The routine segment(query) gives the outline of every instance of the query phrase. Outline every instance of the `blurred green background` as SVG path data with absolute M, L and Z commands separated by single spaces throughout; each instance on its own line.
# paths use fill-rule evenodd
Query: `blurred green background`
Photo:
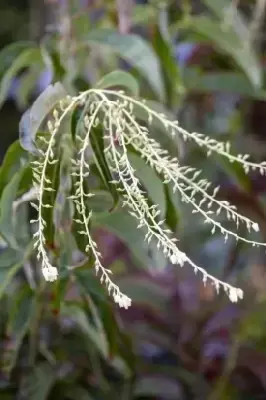
M 205 286 L 187 267 L 181 270 L 167 265 L 155 250 L 147 259 L 138 235 L 122 216 L 110 222 L 111 229 L 99 229 L 95 234 L 103 254 L 105 265 L 112 269 L 122 290 L 134 299 L 132 308 L 121 312 L 109 299 L 90 268 L 83 266 L 74 275 L 63 275 L 58 284 L 44 287 L 35 278 L 35 264 L 32 258 L 26 260 L 1 244 L 0 267 L 0 400 L 7 400 L 117 400 L 146 399 L 171 400 L 253 400 L 266 399 L 266 297 L 265 252 L 213 235 L 178 198 L 169 199 L 170 193 L 164 192 L 162 204 L 184 251 L 216 277 L 244 288 L 244 300 L 233 305 L 221 293 L 218 297 L 211 286 Z M 48 84 L 60 80 L 72 94 L 91 87 L 105 74 L 117 68 L 129 71 L 138 79 L 143 97 L 151 101 L 159 109 L 166 109 L 186 130 L 201 132 L 221 140 L 231 140 L 233 150 L 250 154 L 255 161 L 266 160 L 265 21 L 265 1 L 195 0 L 136 1 L 132 0 L 51 0 L 7 1 L 0 0 L 0 123 L 1 146 L 0 193 L 4 192 L 22 154 L 18 142 L 18 128 L 21 115 Z M 174 144 L 166 140 L 165 145 L 183 161 L 201 168 L 214 184 L 221 186 L 221 196 L 236 205 L 241 212 L 259 223 L 262 241 L 266 241 L 266 178 L 255 173 L 246 176 L 238 165 L 227 163 L 220 158 L 208 159 L 197 149 L 179 140 Z M 20 210 L 17 227 L 23 243 L 28 243 L 28 213 Z M 159 199 L 160 189 L 155 181 L 149 184 Z M 6 210 L 1 199 L 1 222 Z

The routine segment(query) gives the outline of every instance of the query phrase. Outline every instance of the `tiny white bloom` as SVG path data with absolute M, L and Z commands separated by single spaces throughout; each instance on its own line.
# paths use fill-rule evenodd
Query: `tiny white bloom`
M 253 223 L 253 225 L 252 226 L 255 232 L 259 232 L 259 227 L 258 223 Z
M 240 289 L 235 288 L 231 287 L 229 293 L 229 299 L 234 303 L 238 301 L 238 299 L 242 299 L 243 297 L 243 291 Z
M 174 254 L 173 253 L 170 257 L 170 260 L 172 264 L 176 264 L 177 262 L 177 256 Z
M 56 280 L 58 276 L 58 272 L 57 268 L 56 268 L 52 266 L 45 266 L 47 267 L 43 267 L 42 270 L 43 275 L 46 281 L 48 281 L 52 282 Z

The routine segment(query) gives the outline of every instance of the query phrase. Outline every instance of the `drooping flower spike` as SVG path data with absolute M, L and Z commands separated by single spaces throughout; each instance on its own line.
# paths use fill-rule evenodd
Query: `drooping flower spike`
M 41 138 L 43 146 L 39 148 L 40 158 L 32 163 L 35 186 L 38 190 L 38 204 L 33 204 L 38 213 L 37 221 L 38 231 L 34 234 L 38 257 L 41 261 L 43 274 L 46 280 L 52 281 L 58 278 L 57 269 L 51 265 L 46 249 L 46 241 L 44 231 L 46 224 L 43 214 L 45 208 L 53 207 L 53 205 L 44 203 L 44 191 L 54 191 L 47 175 L 47 167 L 60 161 L 55 156 L 54 148 L 58 132 L 64 118 L 79 105 L 84 108 L 84 129 L 80 129 L 76 138 L 77 147 L 76 156 L 70 160 L 73 167 L 72 177 L 75 191 L 69 198 L 74 204 L 79 218 L 74 221 L 81 226 L 79 233 L 87 238 L 86 251 L 94 256 L 96 274 L 100 274 L 101 281 L 105 283 L 114 300 L 121 307 L 129 308 L 132 300 L 121 292 L 119 288 L 111 279 L 112 272 L 102 265 L 100 253 L 90 231 L 90 223 L 93 211 L 87 209 L 86 200 L 94 195 L 85 188 L 84 182 L 90 174 L 90 165 L 87 155 L 90 148 L 90 137 L 93 129 L 99 125 L 103 125 L 105 145 L 104 152 L 113 179 L 109 183 L 115 187 L 122 199 L 122 206 L 126 208 L 130 214 L 138 220 L 138 228 L 146 231 L 145 239 L 149 242 L 153 239 L 157 241 L 157 247 L 161 249 L 170 262 L 182 266 L 186 263 L 202 274 L 204 282 L 209 281 L 214 285 L 218 292 L 220 287 L 224 288 L 231 301 L 235 302 L 243 297 L 243 291 L 215 278 L 197 265 L 183 252 L 177 246 L 178 241 L 160 218 L 160 210 L 157 204 L 150 205 L 145 192 L 130 162 L 129 147 L 133 148 L 151 168 L 155 170 L 162 178 L 163 182 L 172 185 L 172 189 L 180 194 L 181 200 L 191 205 L 194 212 L 200 214 L 211 227 L 212 235 L 217 229 L 226 239 L 230 236 L 255 246 L 265 246 L 266 244 L 246 238 L 238 234 L 238 229 L 241 224 L 245 225 L 248 231 L 259 231 L 258 224 L 238 213 L 237 208 L 228 202 L 217 199 L 218 187 L 211 190 L 211 183 L 201 176 L 201 171 L 189 166 L 180 165 L 179 160 L 171 157 L 151 135 L 151 127 L 154 120 L 159 121 L 172 136 L 180 135 L 184 140 L 190 140 L 207 151 L 207 155 L 215 153 L 226 158 L 231 162 L 239 162 L 246 172 L 257 169 L 263 175 L 266 171 L 266 163 L 257 164 L 249 160 L 249 155 L 234 155 L 230 153 L 230 144 L 221 142 L 198 133 L 190 133 L 179 126 L 178 122 L 169 120 L 166 116 L 149 108 L 146 103 L 128 96 L 123 91 L 116 92 L 109 90 L 91 89 L 73 98 L 68 98 L 67 105 L 62 105 L 54 110 L 53 119 L 48 122 L 49 138 Z M 213 217 L 223 212 L 227 219 L 235 222 L 236 232 L 227 228 Z M 135 107 L 139 107 L 147 114 L 148 126 L 143 126 L 139 123 L 134 111 Z

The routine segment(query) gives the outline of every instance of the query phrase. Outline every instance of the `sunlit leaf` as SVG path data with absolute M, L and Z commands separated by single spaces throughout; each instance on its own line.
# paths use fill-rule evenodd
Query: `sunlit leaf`
M 64 88 L 59 82 L 53 85 L 49 85 L 46 89 L 36 100 L 33 104 L 31 108 L 24 113 L 21 119 L 19 128 L 20 140 L 22 147 L 30 152 L 36 151 L 34 143 L 36 135 L 44 119 L 49 113 L 56 105 L 59 101 L 65 98 L 67 94 Z
M 154 90 L 160 99 L 164 99 L 164 90 L 158 60 L 153 50 L 146 41 L 141 38 L 141 37 L 134 34 L 127 34 L 123 35 L 111 29 L 103 29 L 101 30 L 97 30 L 90 32 L 87 39 L 89 44 L 94 45 L 101 45 L 110 49 L 119 55 L 119 56 L 127 61 L 140 72 Z
M 44 400 L 48 399 L 49 394 L 56 380 L 56 375 L 54 370 L 52 366 L 47 362 L 43 362 L 36 365 L 32 371 L 25 376 L 22 382 L 20 389 L 21 394 L 28 400 Z
M 40 50 L 37 48 L 33 48 L 31 49 L 27 49 L 22 52 L 13 62 L 11 66 L 7 70 L 3 76 L 0 82 L 0 107 L 2 106 L 7 96 L 11 86 L 13 80 L 20 70 L 33 64 L 37 62 L 40 62 L 41 56 Z
M 130 74 L 124 71 L 120 70 L 116 70 L 103 77 L 97 84 L 96 88 L 102 89 L 113 88 L 122 88 L 127 90 L 133 95 L 137 97 L 139 93 L 139 89 L 137 80 Z

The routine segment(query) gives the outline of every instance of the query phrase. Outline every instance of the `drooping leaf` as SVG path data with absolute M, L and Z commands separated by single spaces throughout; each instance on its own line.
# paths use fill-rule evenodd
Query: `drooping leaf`
M 41 362 L 35 366 L 33 370 L 25 376 L 23 380 L 20 388 L 20 392 L 23 396 L 29 400 L 47 400 L 50 392 L 56 380 L 56 374 L 52 366 L 47 362 Z
M 160 144 L 164 149 L 168 150 L 169 154 L 173 156 L 182 155 L 182 151 L 183 147 L 182 143 L 177 135 L 173 137 L 170 131 L 168 131 L 159 119 L 153 118 L 151 123 L 149 123 L 149 113 L 142 107 L 138 105 L 134 105 L 134 115 L 142 122 L 148 125 L 150 133 Z M 151 109 L 160 114 L 164 114 L 169 120 L 173 121 L 177 120 L 176 119 L 175 115 L 167 109 L 159 102 L 149 100 L 144 103 Z
M 165 220 L 166 218 L 166 223 L 173 232 L 175 232 L 180 221 L 180 215 L 179 208 L 178 197 L 177 193 L 173 193 L 173 190 L 168 186 L 170 185 L 165 185 L 164 187 L 165 189 L 166 205 L 167 203 L 166 212 Z
M 25 162 L 26 161 L 28 157 L 26 152 L 25 151 L 21 146 L 18 140 L 17 140 L 10 145 L 6 153 L 3 161 L 0 168 L 0 197 L 1 197 L 3 190 L 6 185 L 10 180 L 14 174 L 16 172 L 20 169 L 23 161 Z
M 110 183 L 113 179 L 112 175 L 109 169 L 109 167 L 105 158 L 104 149 L 104 143 L 103 132 L 102 128 L 94 128 L 91 132 L 90 137 L 90 141 L 93 151 L 93 157 L 98 170 L 102 180 L 105 186 L 111 194 L 113 198 L 113 202 L 112 211 L 117 207 L 119 201 L 119 197 L 118 192 L 115 187 L 112 183 Z
M 29 326 L 30 319 L 33 311 L 34 298 L 31 289 L 27 286 L 23 286 L 20 291 L 16 293 L 12 299 L 12 303 L 11 308 L 9 314 L 8 329 L 9 335 L 14 336 L 15 342 L 10 355 L 9 353 L 8 364 L 5 369 L 7 373 L 11 372 L 15 364 L 22 341 L 26 333 Z
M 234 29 L 241 37 L 243 41 L 248 40 L 250 32 L 249 27 L 244 18 L 239 8 L 229 0 L 203 0 L 204 4 L 211 10 L 224 26 L 224 29 L 227 29 L 227 25 Z
M 14 215 L 13 204 L 15 199 L 16 199 L 19 186 L 22 177 L 24 173 L 24 169 L 19 170 L 21 171 L 16 172 L 11 180 L 5 187 L 2 194 L 0 201 L 0 233 L 4 238 L 13 248 L 17 248 L 16 233 L 14 227 L 14 220 L 15 216 Z
M 67 198 L 70 196 L 72 184 L 71 173 L 71 165 L 69 161 L 73 156 L 75 150 L 72 141 L 71 134 L 65 135 L 61 144 L 61 154 L 59 170 L 59 182 L 58 189 L 56 195 L 53 212 L 53 221 L 55 226 L 61 233 L 68 229 L 69 230 L 72 224 L 73 217 L 74 213 L 74 206 L 72 202 Z
M 41 54 L 39 48 L 31 48 L 23 51 L 13 62 L 10 68 L 7 69 L 0 82 L 0 108 L 1 108 L 7 96 L 14 78 L 18 73 L 22 69 L 31 65 L 35 63 L 39 63 L 41 59 Z
M 3 75 L 14 61 L 24 50 L 28 50 L 30 48 L 36 48 L 36 43 L 29 41 L 18 41 L 20 42 L 15 42 L 8 45 L 1 49 L 0 54 L 0 76 L 4 76 Z
M 141 264 L 142 266 L 146 267 L 150 265 L 151 260 L 148 254 L 148 247 L 144 239 L 145 234 L 141 229 L 137 229 L 138 221 L 126 212 L 122 211 L 116 211 L 116 212 L 105 215 L 98 216 L 93 219 L 95 226 L 103 227 L 114 234 L 124 242 L 128 247 L 132 253 Z
M 161 180 L 154 170 L 148 165 L 145 162 L 141 157 L 134 153 L 129 152 L 128 156 L 130 163 L 135 171 L 135 175 L 140 179 L 146 190 L 148 195 L 154 204 L 158 205 L 160 212 L 161 218 L 163 219 L 165 215 L 166 209 L 166 202 L 164 190 L 164 186 Z
M 16 240 L 19 246 L 23 248 L 25 246 L 27 246 L 31 239 L 31 234 L 29 222 L 29 206 L 27 203 L 23 203 L 16 207 L 16 214 L 14 220 L 14 229 L 16 233 Z
M 100 331 L 94 326 L 90 322 L 84 310 L 80 307 L 76 305 L 72 304 L 71 305 L 65 304 L 62 310 L 63 315 L 67 316 L 73 320 L 77 325 L 93 344 L 103 356 L 104 358 L 108 358 L 108 343 L 105 334 L 102 330 Z
M 54 224 L 53 214 L 54 210 L 53 207 L 58 205 L 54 202 L 56 202 L 56 198 L 59 186 L 60 162 L 58 162 L 52 165 L 48 165 L 46 171 L 46 177 L 52 182 L 48 185 L 54 190 L 50 191 L 44 191 L 43 198 L 43 203 L 46 204 L 51 205 L 52 207 L 47 208 L 43 208 L 42 213 L 44 219 L 46 224 L 44 231 L 45 236 L 47 244 L 51 245 L 52 249 L 54 245 L 55 235 L 55 231 L 56 227 Z
M 154 33 L 153 38 L 153 45 L 161 64 L 161 68 L 165 86 L 166 92 L 166 104 L 170 107 L 176 106 L 177 101 L 177 95 L 180 90 L 181 85 L 181 77 L 177 62 L 175 58 L 171 49 L 171 44 L 167 42 L 161 33 L 159 26 L 157 26 Z
M 20 252 L 14 249 L 7 247 L 6 249 L 2 249 L 0 255 L 0 268 L 9 268 L 14 264 L 18 263 L 20 261 L 21 257 L 21 256 Z
M 77 280 L 77 282 L 80 288 L 81 288 L 85 295 L 88 293 L 92 296 L 97 298 L 97 300 L 101 300 L 104 302 L 108 301 L 107 300 L 107 295 L 106 290 L 102 284 L 100 282 L 94 271 L 91 267 L 91 266 L 88 261 L 87 263 L 83 263 L 85 264 L 79 268 L 78 267 L 75 271 L 75 276 Z
M 20 142 L 22 147 L 30 152 L 36 151 L 34 143 L 36 135 L 44 119 L 60 100 L 64 99 L 67 95 L 67 94 L 64 88 L 60 83 L 56 83 L 56 84 L 48 86 L 36 100 L 33 104 L 31 108 L 24 113 L 21 119 L 19 127 Z
M 220 165 L 223 170 L 227 173 L 228 173 L 231 179 L 233 179 L 240 188 L 244 189 L 249 192 L 250 191 L 252 187 L 252 183 L 250 177 L 246 174 L 244 169 L 241 164 L 237 162 L 231 162 L 223 157 L 216 156 L 215 159 L 218 165 Z
M 141 37 L 134 34 L 127 34 L 123 35 L 111 29 L 103 29 L 91 31 L 88 37 L 88 43 L 92 45 L 101 45 L 110 49 L 127 61 L 140 72 L 154 90 L 160 99 L 163 100 L 165 96 L 163 84 L 157 57 L 153 50 L 146 41 L 144 41 Z
M 243 41 L 242 37 L 238 36 L 232 27 L 228 25 L 227 29 L 223 29 L 221 22 L 210 18 L 210 17 L 202 15 L 192 17 L 185 23 L 186 28 L 200 35 L 211 42 L 218 49 L 230 56 L 234 61 L 243 71 L 255 89 L 261 88 L 262 82 L 262 70 L 257 55 L 254 50 L 250 45 Z
M 198 92 L 209 93 L 219 92 L 224 93 L 233 93 L 253 98 L 260 100 L 266 100 L 266 92 L 263 90 L 256 90 L 247 78 L 243 73 L 233 72 L 211 72 L 207 73 L 203 72 L 190 68 L 186 68 L 184 72 L 184 85 L 188 91 L 193 91 Z
M 111 195 L 109 192 L 101 190 L 94 190 L 93 192 L 94 196 L 90 198 L 87 199 L 86 203 L 87 205 L 92 211 L 95 216 L 102 213 L 106 214 L 112 208 L 113 204 L 113 200 Z
M 106 75 L 97 83 L 96 88 L 102 89 L 113 88 L 124 88 L 129 91 L 129 93 L 133 95 L 134 96 L 138 96 L 139 92 L 138 82 L 136 80 L 132 75 L 124 71 L 120 70 L 116 70 Z
M 5 292 L 9 284 L 12 280 L 13 278 L 16 274 L 21 268 L 23 264 L 23 259 L 21 256 L 20 259 L 16 264 L 9 266 L 5 268 L 1 268 L 0 271 L 0 299 L 1 299 Z
M 132 300 L 134 304 L 147 306 L 157 311 L 159 310 L 165 312 L 167 309 L 167 307 L 171 293 L 171 288 L 166 283 L 157 281 L 150 276 L 145 273 L 140 273 L 135 275 L 130 275 L 122 277 L 119 281 L 119 286 L 121 290 L 129 296 Z
M 21 251 L 17 254 L 19 258 L 17 262 L 14 258 L 14 264 L 11 264 L 11 252 L 9 256 L 10 257 L 9 261 L 6 266 L 7 267 L 0 268 L 0 299 L 1 299 L 7 287 L 12 280 L 16 273 L 20 270 L 24 263 L 29 257 L 32 253 L 33 249 L 32 243 L 30 243 L 23 253 Z
M 28 71 L 23 74 L 20 78 L 20 81 L 15 95 L 16 99 L 19 109 L 24 110 L 28 105 L 30 101 L 33 94 L 33 92 L 39 77 L 40 77 L 40 73 L 42 69 L 42 62 L 34 64 L 34 65 L 29 67 Z

